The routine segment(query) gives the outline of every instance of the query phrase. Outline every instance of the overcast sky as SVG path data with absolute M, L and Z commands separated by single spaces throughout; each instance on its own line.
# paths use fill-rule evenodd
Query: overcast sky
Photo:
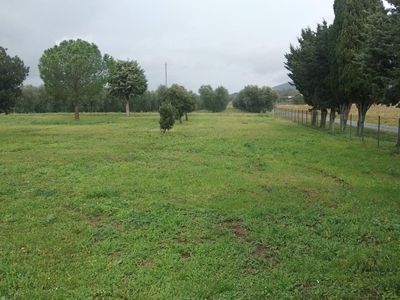
M 302 28 L 309 26 L 313 29 L 325 19 L 331 24 L 334 18 L 332 0 L 147 0 L 12 0 L 0 0 L 0 46 L 8 49 L 8 54 L 13 56 L 18 55 L 30 68 L 30 74 L 25 84 L 41 85 L 37 66 L 43 51 L 66 39 L 80 38 L 96 44 L 103 54 L 108 54 L 117 59 L 137 60 L 145 71 L 150 91 L 165 83 L 165 63 L 168 63 L 168 85 L 176 83 L 196 92 L 202 84 L 210 84 L 215 88 L 221 85 L 225 87 L 232 93 L 241 90 L 245 85 L 274 86 L 288 82 L 287 71 L 284 67 L 284 54 L 288 52 L 290 43 L 295 44 Z

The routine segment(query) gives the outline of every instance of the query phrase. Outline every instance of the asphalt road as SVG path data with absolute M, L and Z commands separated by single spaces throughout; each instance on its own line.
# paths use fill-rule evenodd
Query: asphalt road
M 398 133 L 398 128 L 394 126 L 390 126 L 384 125 L 381 124 L 380 129 L 382 131 Z M 369 123 L 364 123 L 364 128 L 378 130 L 378 126 L 377 124 Z M 357 126 L 357 121 L 352 121 L 352 126 Z M 335 121 L 335 123 L 339 123 L 340 125 L 340 119 L 336 118 Z M 348 119 L 347 125 L 350 126 L 350 122 Z
M 398 127 L 393 126 L 381 125 L 380 127 L 381 131 L 391 132 L 398 133 L 399 131 Z M 378 126 L 377 124 L 369 123 L 364 123 L 364 128 L 372 129 L 374 130 L 378 130 Z M 335 123 L 339 123 L 340 125 L 340 117 L 335 119 Z M 357 126 L 357 121 L 353 121 L 352 124 L 352 126 Z M 311 115 L 309 114 L 307 115 L 308 119 L 311 119 Z M 349 127 L 350 126 L 350 122 L 349 119 L 347 123 Z M 328 118 L 327 121 L 327 125 L 329 121 L 329 119 Z M 303 117 L 305 117 L 304 115 Z

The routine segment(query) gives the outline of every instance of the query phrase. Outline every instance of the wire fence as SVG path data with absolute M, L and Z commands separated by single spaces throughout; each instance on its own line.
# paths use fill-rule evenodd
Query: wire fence
M 357 135 L 357 121 L 350 114 L 346 125 L 346 129 L 343 133 L 340 129 L 340 119 L 336 117 L 333 125 L 332 130 L 328 130 L 329 124 L 329 114 L 327 115 L 326 122 L 327 123 L 321 122 L 321 113 L 317 111 L 315 116 L 313 116 L 311 112 L 307 110 L 298 110 L 282 108 L 278 108 L 274 110 L 274 114 L 279 117 L 293 122 L 299 125 L 316 128 L 329 132 L 327 133 L 347 136 L 351 139 L 358 139 L 362 141 L 362 143 L 372 143 L 376 144 L 378 148 L 383 146 L 386 147 L 395 147 L 399 155 L 400 153 L 400 117 L 398 120 L 397 126 L 391 126 L 383 125 L 382 118 L 378 116 L 376 123 L 364 123 L 364 129 L 361 136 Z M 315 118 L 314 124 L 312 124 L 313 118 Z

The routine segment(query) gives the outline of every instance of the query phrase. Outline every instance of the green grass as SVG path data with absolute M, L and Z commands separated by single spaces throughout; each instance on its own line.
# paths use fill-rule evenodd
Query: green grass
M 400 299 L 400 161 L 394 149 L 378 148 L 341 136 L 331 135 L 270 117 L 233 112 L 217 114 L 200 113 L 191 115 L 188 122 L 176 124 L 172 131 L 162 134 L 158 129 L 158 114 L 136 114 L 128 119 L 122 114 L 82 114 L 80 122 L 75 122 L 72 115 L 65 114 L 0 116 L 0 299 Z

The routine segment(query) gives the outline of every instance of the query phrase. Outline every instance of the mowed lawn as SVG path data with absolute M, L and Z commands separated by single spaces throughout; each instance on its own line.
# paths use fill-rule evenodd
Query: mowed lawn
M 164 135 L 158 128 L 158 114 L 136 114 L 128 119 L 122 114 L 81 114 L 81 121 L 75 122 L 72 114 L 26 115 L 0 115 L 0 299 L 400 299 L 400 157 L 390 150 L 373 147 L 266 116 L 237 113 L 219 114 L 196 113 Z

